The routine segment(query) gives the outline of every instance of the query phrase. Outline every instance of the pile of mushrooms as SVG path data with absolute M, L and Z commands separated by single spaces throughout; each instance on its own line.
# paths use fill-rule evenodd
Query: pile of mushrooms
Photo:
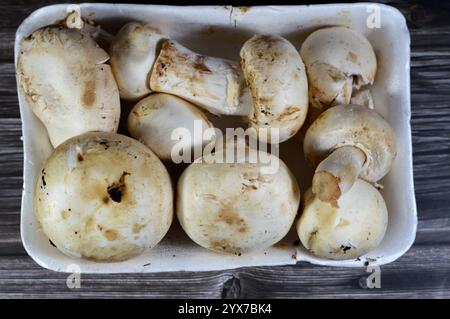
M 242 45 L 239 62 L 196 53 L 167 36 L 155 26 L 138 21 L 124 25 L 108 46 L 101 48 L 91 25 L 84 22 L 75 10 L 63 24 L 41 28 L 22 40 L 17 69 L 20 91 L 29 107 L 45 126 L 54 151 L 44 164 L 37 180 L 35 194 L 35 213 L 43 231 L 57 248 L 66 255 L 98 261 L 118 261 L 131 258 L 159 244 L 172 224 L 174 197 L 177 217 L 186 234 L 198 245 L 219 253 L 240 255 L 255 250 L 264 250 L 282 240 L 293 226 L 300 204 L 300 189 L 289 167 L 275 155 L 258 150 L 259 155 L 278 163 L 276 172 L 265 171 L 262 161 L 251 161 L 248 152 L 238 153 L 233 163 L 212 162 L 204 155 L 197 156 L 178 179 L 176 197 L 173 193 L 171 177 L 165 165 L 173 167 L 179 146 L 191 152 L 216 146 L 214 157 L 222 158 L 231 150 L 219 148 L 225 140 L 216 141 L 213 116 L 238 116 L 252 138 L 264 143 L 279 144 L 295 136 L 303 126 L 307 129 L 304 139 L 304 154 L 315 168 L 311 187 L 304 196 L 303 210 L 296 224 L 297 232 L 304 247 L 317 256 L 334 259 L 356 258 L 368 252 L 381 242 L 387 227 L 387 209 L 376 183 L 389 172 L 396 155 L 394 131 L 376 110 L 370 91 L 376 75 L 376 57 L 368 40 L 351 29 L 343 27 L 324 28 L 313 32 L 298 50 L 286 39 L 278 35 L 254 35 Z M 117 133 L 121 112 L 121 99 L 135 104 L 125 119 L 128 137 Z M 209 140 L 203 136 L 185 137 L 182 130 L 191 131 L 212 129 Z M 245 151 L 253 150 L 246 144 Z

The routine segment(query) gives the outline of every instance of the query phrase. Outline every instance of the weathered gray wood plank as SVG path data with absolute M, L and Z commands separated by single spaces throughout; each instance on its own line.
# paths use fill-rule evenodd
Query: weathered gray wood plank
M 109 298 L 132 297 L 137 298 L 150 297 L 154 298 L 163 297 L 202 297 L 207 298 L 224 297 L 264 298 L 365 297 L 377 298 L 392 297 L 412 298 L 417 297 L 450 297 L 450 282 L 446 279 L 450 271 L 450 246 L 433 247 L 429 246 L 419 246 L 413 248 L 397 262 L 381 267 L 381 289 L 363 288 L 368 274 L 362 269 L 318 267 L 303 263 L 295 266 L 245 268 L 221 272 L 209 272 L 197 273 L 189 272 L 146 274 L 100 275 L 81 275 L 81 289 L 69 289 L 66 285 L 67 274 L 55 273 L 41 268 L 24 256 L 0 256 L 0 298 L 11 297 L 40 297 L 53 298 L 76 297 L 87 298 L 94 297 Z M 433 272 L 429 271 L 432 264 Z

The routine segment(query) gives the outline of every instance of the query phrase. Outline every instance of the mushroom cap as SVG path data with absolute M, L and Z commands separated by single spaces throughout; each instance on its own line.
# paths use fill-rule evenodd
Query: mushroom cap
M 160 33 L 160 31 L 145 23 L 131 22 L 122 27 L 110 46 L 110 50 L 111 58 L 110 62 L 118 85 L 121 98 L 129 100 L 136 100 L 149 94 L 151 91 L 148 81 L 151 70 L 158 53 L 158 46 L 160 41 L 166 37 Z
M 307 130 L 304 141 L 304 151 L 306 159 L 316 166 L 335 149 L 342 146 L 356 146 L 364 152 L 366 159 L 359 177 L 365 180 L 374 183 L 382 178 L 389 172 L 396 155 L 396 151 L 395 136 L 393 130 L 387 121 L 379 114 L 375 111 L 363 106 L 353 105 L 340 105 L 332 107 L 327 110 L 320 115 Z
M 339 207 L 334 207 L 330 204 L 322 201 L 309 189 L 304 197 L 304 207 L 303 212 L 297 223 L 297 231 L 303 246 L 315 255 L 325 258 L 334 259 L 352 259 L 360 256 L 370 251 L 379 245 L 383 238 L 387 227 L 388 217 L 387 209 L 383 198 L 376 188 L 361 179 L 357 179 L 353 187 L 339 198 L 338 203 Z
M 201 110 L 190 103 L 184 100 L 172 95 L 161 93 L 154 93 L 137 103 L 131 111 L 128 118 L 128 129 L 131 136 L 139 140 L 152 149 L 159 158 L 165 160 L 171 160 L 171 153 L 175 145 L 182 146 L 184 150 L 192 150 L 197 147 L 201 147 L 209 142 L 203 139 L 203 131 L 214 127 Z M 181 140 L 177 139 L 175 140 L 172 134 L 183 134 L 186 129 L 190 132 L 190 138 L 187 136 Z M 201 128 L 200 134 L 194 134 L 196 127 Z M 197 125 L 195 121 L 198 121 Z
M 299 54 L 293 45 L 287 40 L 279 36 L 265 35 L 255 35 L 244 44 L 240 52 L 242 69 L 253 99 L 254 112 L 250 119 L 250 126 L 256 129 L 263 128 L 279 128 L 279 142 L 283 142 L 296 134 L 304 122 L 308 108 L 308 84 L 304 65 Z M 259 136 L 257 137 L 265 142 L 270 142 L 271 135 L 266 138 Z
M 70 256 L 81 257 L 97 261 L 115 261 L 128 259 L 157 244 L 167 232 L 172 221 L 173 213 L 173 197 L 171 181 L 167 171 L 159 159 L 146 146 L 131 138 L 113 133 L 91 132 L 70 139 L 57 147 L 46 162 L 37 182 L 35 192 L 35 212 L 44 232 L 60 251 Z
M 239 162 L 235 163 L 199 163 L 202 158 L 198 159 L 184 171 L 178 183 L 177 204 L 177 216 L 184 230 L 194 242 L 208 249 L 218 252 L 236 254 L 244 253 L 251 250 L 264 249 L 278 242 L 287 234 L 296 216 L 300 198 L 299 188 L 295 178 L 284 163 L 273 155 L 269 155 L 273 159 L 279 161 L 279 167 L 274 174 L 264 174 L 261 170 L 262 163 Z
M 21 92 L 29 106 L 46 127 L 51 143 L 56 146 L 71 137 L 90 131 L 97 131 L 116 132 L 118 127 L 120 114 L 120 101 L 117 86 L 109 65 L 104 64 L 109 58 L 107 53 L 97 45 L 90 35 L 79 30 L 60 27 L 45 27 L 34 32 L 28 37 L 21 40 L 21 51 L 18 59 L 17 70 Z
M 311 98 L 328 105 L 336 99 L 341 103 L 348 104 L 351 96 L 352 86 L 360 87 L 361 85 L 372 84 L 374 80 L 377 66 L 376 57 L 370 42 L 362 35 L 347 27 L 328 27 L 316 31 L 310 34 L 303 43 L 301 48 L 300 53 L 306 66 L 310 88 Z M 356 77 L 356 83 L 354 83 L 353 77 Z

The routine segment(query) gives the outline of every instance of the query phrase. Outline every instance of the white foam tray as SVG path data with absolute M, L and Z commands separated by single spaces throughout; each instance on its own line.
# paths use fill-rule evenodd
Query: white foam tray
M 306 261 L 314 264 L 334 266 L 362 266 L 368 261 L 373 265 L 381 265 L 394 261 L 408 250 L 415 238 L 417 219 L 412 172 L 412 154 L 410 120 L 410 38 L 404 17 L 397 9 L 384 5 L 377 5 L 380 14 L 381 28 L 368 28 L 366 22 L 373 9 L 373 4 L 360 3 L 304 6 L 271 6 L 243 8 L 217 6 L 187 7 L 117 4 L 81 4 L 82 16 L 89 16 L 114 34 L 124 23 L 134 20 L 148 21 L 173 38 L 197 52 L 237 60 L 241 44 L 255 33 L 266 33 L 279 34 L 287 38 L 298 48 L 307 35 L 317 28 L 332 25 L 343 25 L 351 27 L 365 35 L 373 45 L 378 59 L 378 69 L 373 91 L 376 108 L 392 125 L 397 136 L 398 154 L 391 172 L 380 182 L 385 186 L 382 192 L 389 211 L 389 222 L 386 236 L 378 248 L 357 260 L 334 261 L 317 258 L 292 243 L 297 238 L 294 231 L 284 240 L 285 245 L 278 245 L 264 251 L 238 256 L 228 256 L 211 252 L 196 245 L 183 233 L 176 222 L 165 238 L 156 248 L 127 261 L 111 263 L 99 263 L 67 257 L 50 245 L 49 241 L 40 228 L 33 211 L 33 194 L 36 178 L 45 160 L 52 150 L 44 127 L 32 113 L 19 93 L 20 110 L 23 124 L 24 162 L 24 178 L 21 217 L 21 233 L 24 246 L 31 257 L 41 266 L 57 271 L 69 271 L 74 263 L 85 273 L 155 272 L 166 271 L 201 271 L 227 269 L 246 266 L 283 265 Z M 65 17 L 67 5 L 53 5 L 36 10 L 22 23 L 16 33 L 15 59 L 20 49 L 20 40 L 38 28 L 51 24 Z M 311 171 L 305 166 L 299 138 L 294 138 L 282 144 L 281 155 L 298 179 L 303 192 L 310 183 Z

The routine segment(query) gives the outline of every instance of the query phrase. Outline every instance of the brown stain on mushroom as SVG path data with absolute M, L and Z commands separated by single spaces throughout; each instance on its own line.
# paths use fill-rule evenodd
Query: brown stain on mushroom
M 110 241 L 113 241 L 117 239 L 118 237 L 118 233 L 117 231 L 112 229 L 109 229 L 104 232 L 104 234 L 105 238 Z
M 139 224 L 135 223 L 132 228 L 132 232 L 135 234 L 139 233 L 145 226 L 146 228 L 146 224 Z
M 108 185 L 107 191 L 111 199 L 115 202 L 120 203 L 126 191 L 126 186 L 125 179 L 127 175 L 130 175 L 130 173 L 124 171 L 121 176 L 117 182 L 113 182 L 109 187 Z
M 241 254 L 241 248 L 234 245 L 228 240 L 226 239 L 217 239 L 211 241 L 210 249 L 217 251 L 225 252 L 234 254 L 239 255 Z
M 69 216 L 69 213 L 66 211 L 62 211 L 61 213 L 61 217 L 63 220 L 67 220 Z
M 95 222 L 94 218 L 91 215 L 86 221 L 84 227 L 84 233 L 88 234 L 90 231 L 91 230 L 93 229 Z
M 351 62 L 356 63 L 357 61 L 357 56 L 354 52 L 350 51 L 349 51 L 347 55 L 347 60 Z
M 300 114 L 296 114 L 301 112 L 301 108 L 300 108 L 297 106 L 290 106 L 277 117 L 277 121 L 281 121 L 280 122 L 287 120 L 285 119 L 293 120 L 297 118 Z
M 231 205 L 224 205 L 220 211 L 218 215 L 218 217 L 219 221 L 224 222 L 228 225 L 235 227 L 239 233 L 243 233 L 247 232 L 248 228 L 248 227 L 245 221 L 234 209 Z
M 192 97 L 199 96 L 216 100 L 220 97 L 211 94 L 211 92 L 205 88 L 204 84 L 207 79 L 206 74 L 213 73 L 205 63 L 206 56 L 203 56 L 192 53 L 187 53 L 180 50 L 174 42 L 167 40 L 163 44 L 159 55 L 154 66 L 154 70 L 151 74 L 150 85 L 153 90 L 167 90 L 168 81 L 173 78 L 177 78 L 177 84 L 172 86 L 172 90 L 178 89 L 182 91 L 187 91 Z M 183 64 L 184 68 L 178 66 Z
M 82 102 L 86 107 L 90 107 L 95 103 L 96 97 L 96 86 L 95 81 L 90 80 L 85 83 L 84 92 L 82 96 Z
M 198 71 L 206 73 L 212 73 L 210 69 L 206 66 L 205 61 L 205 56 L 199 56 L 198 55 L 193 63 L 193 68 Z

